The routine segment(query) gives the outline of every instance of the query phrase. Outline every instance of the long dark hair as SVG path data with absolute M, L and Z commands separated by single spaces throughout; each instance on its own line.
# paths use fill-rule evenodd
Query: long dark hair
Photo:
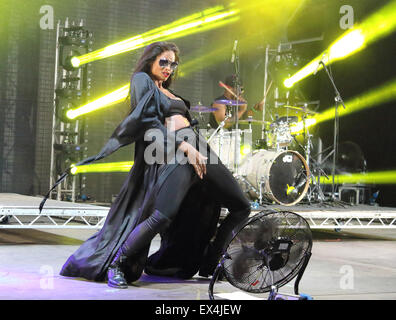
M 161 41 L 163 42 L 156 42 L 152 43 L 146 47 L 142 55 L 138 61 L 133 74 L 140 72 L 146 72 L 151 77 L 151 69 L 152 65 L 158 56 L 162 53 L 166 51 L 173 51 L 175 55 L 175 61 L 179 63 L 179 49 L 174 43 Z M 162 85 L 164 88 L 168 88 L 171 84 L 173 79 L 177 77 L 177 68 Z

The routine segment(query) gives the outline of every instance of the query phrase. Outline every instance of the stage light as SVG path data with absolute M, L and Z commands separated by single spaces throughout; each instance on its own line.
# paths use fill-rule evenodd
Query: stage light
M 74 32 L 72 36 L 69 35 L 65 36 L 60 36 L 58 39 L 60 44 L 64 45 L 65 46 L 87 47 L 89 42 L 86 39 L 81 37 L 81 35 L 78 35 L 75 33 Z M 83 27 L 80 26 L 76 28 L 75 27 L 73 31 L 76 32 L 80 31 L 83 32 Z
M 219 27 L 225 24 L 232 23 L 239 19 L 239 9 L 226 10 L 225 6 L 216 6 L 175 21 L 171 23 L 149 31 L 126 40 L 113 44 L 101 49 L 73 58 L 73 66 L 77 67 L 89 62 L 106 58 L 129 51 L 135 50 L 155 41 L 173 39 Z
M 388 170 L 390 171 L 385 171 L 366 173 L 355 173 L 351 174 L 339 175 L 334 176 L 335 184 L 392 184 L 396 184 L 396 170 Z M 320 183 L 325 184 L 332 184 L 332 176 L 327 176 L 330 178 L 328 179 L 322 176 L 320 178 Z
M 128 96 L 130 85 L 128 84 L 110 93 L 87 104 L 77 108 L 72 109 L 66 112 L 66 116 L 70 119 L 74 119 L 80 116 L 94 111 L 111 105 L 119 102 L 123 100 Z
M 73 68 L 78 68 L 80 66 L 80 62 L 79 58 L 78 58 L 74 56 L 75 57 L 71 57 L 70 62 L 70 63 Z
M 346 109 L 342 107 L 338 107 L 338 116 L 340 117 L 363 110 L 369 108 L 380 105 L 389 101 L 396 99 L 396 79 L 394 79 L 377 88 L 372 89 L 368 92 L 351 99 L 345 101 Z M 314 117 L 317 123 L 326 121 L 334 119 L 335 113 L 334 106 L 317 115 Z
M 64 122 L 72 122 L 72 119 L 67 116 L 67 113 L 81 103 L 82 99 L 82 92 L 79 90 L 71 88 L 61 88 L 55 90 L 56 94 L 55 104 L 56 106 L 56 114 L 57 118 Z
M 72 165 L 71 174 L 76 175 L 76 174 L 87 173 L 95 173 L 116 172 L 129 172 L 132 167 L 134 163 L 133 161 L 122 161 L 124 162 L 104 163 L 93 164 L 78 166 Z
M 328 65 L 338 60 L 343 59 L 357 52 L 369 44 L 386 36 L 394 30 L 396 29 L 396 1 L 394 0 L 377 11 L 366 19 L 359 25 L 352 29 L 346 32 L 330 45 L 327 50 L 326 50 L 315 58 L 309 63 L 290 77 L 285 79 L 283 83 L 285 87 L 290 88 L 296 83 L 322 69 L 321 60 L 324 64 Z

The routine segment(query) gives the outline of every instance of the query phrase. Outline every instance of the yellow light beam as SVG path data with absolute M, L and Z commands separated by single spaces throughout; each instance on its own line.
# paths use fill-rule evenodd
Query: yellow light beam
M 74 119 L 80 116 L 102 108 L 107 107 L 116 103 L 120 102 L 125 99 L 128 95 L 130 87 L 129 83 L 120 88 L 95 100 L 90 102 L 87 104 L 74 109 L 68 110 L 66 116 L 70 119 Z
M 74 175 L 84 173 L 95 173 L 116 172 L 129 172 L 132 167 L 134 163 L 133 161 L 125 161 L 123 162 L 103 163 L 93 164 L 78 166 L 72 166 L 71 173 L 72 174 Z
M 89 62 L 106 58 L 129 51 L 135 50 L 155 41 L 172 39 L 192 34 L 198 32 L 202 32 L 212 28 L 221 26 L 225 24 L 234 22 L 238 20 L 240 11 L 239 9 L 225 10 L 225 6 L 216 6 L 175 21 L 171 23 L 154 29 L 144 33 L 111 45 L 101 49 L 73 58 L 72 63 L 74 67 L 78 67 Z M 209 25 L 214 24 L 213 27 Z
M 339 117 L 340 117 L 363 110 L 364 109 L 385 103 L 392 100 L 396 99 L 396 78 L 390 81 L 377 88 L 373 89 L 368 92 L 351 99 L 345 102 L 346 109 L 339 107 L 338 112 Z M 329 120 L 334 119 L 335 113 L 334 107 L 332 107 L 315 116 L 316 122 L 317 123 L 323 122 Z
M 338 113 L 340 117 L 371 107 L 396 99 L 396 79 L 394 79 L 377 88 L 372 89 L 368 92 L 351 99 L 345 102 L 347 109 L 338 108 Z M 110 106 L 123 100 L 128 96 L 130 85 L 129 83 L 110 93 L 83 106 L 68 111 L 67 115 L 70 119 L 74 119 L 82 115 L 98 109 Z M 326 121 L 334 119 L 334 106 L 311 118 L 306 120 L 306 126 L 310 127 L 311 126 Z M 294 134 L 302 132 L 304 123 L 300 122 L 291 128 L 292 133 Z
M 385 171 L 364 173 L 356 173 L 345 175 L 336 175 L 334 178 L 336 184 L 357 184 L 361 183 L 362 184 L 396 184 L 396 170 Z M 329 180 L 325 177 L 321 176 L 320 183 L 325 184 L 332 184 L 332 176 L 329 176 Z
M 308 128 L 316 124 L 317 122 L 318 121 L 314 118 L 309 118 L 305 120 L 305 126 L 303 121 L 298 122 L 294 124 L 291 124 L 290 129 L 291 134 L 298 134 L 304 132 L 304 128 Z
M 311 75 L 316 71 L 320 70 L 324 67 L 320 63 L 321 59 L 324 64 L 328 65 L 338 60 L 343 59 L 353 54 L 362 49 L 369 44 L 386 36 L 396 29 L 396 1 L 394 0 L 389 3 L 371 15 L 360 24 L 349 30 L 342 35 L 335 41 L 326 50 L 297 72 L 284 81 L 284 85 L 288 88 L 292 87 L 294 84 Z
M 361 29 L 355 29 L 350 31 L 349 31 L 343 35 L 330 45 L 328 49 L 324 52 L 318 56 L 305 66 L 293 75 L 284 81 L 284 85 L 288 88 L 290 88 L 296 83 L 318 71 L 323 68 L 321 61 L 325 64 L 328 65 L 338 60 L 345 58 L 350 55 L 362 49 L 365 43 L 365 38 L 363 34 Z

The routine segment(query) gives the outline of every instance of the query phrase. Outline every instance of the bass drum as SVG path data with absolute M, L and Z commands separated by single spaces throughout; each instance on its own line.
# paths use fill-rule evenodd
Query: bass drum
M 253 198 L 258 198 L 260 193 L 260 186 L 262 195 L 268 199 L 273 200 L 282 205 L 289 206 L 296 204 L 304 198 L 309 186 L 309 169 L 305 160 L 298 152 L 289 150 L 281 150 L 277 151 L 271 150 L 257 150 L 252 157 L 246 159 L 239 168 L 239 175 L 246 179 L 249 184 L 254 187 L 249 190 L 244 190 Z M 241 187 L 245 189 L 246 183 Z

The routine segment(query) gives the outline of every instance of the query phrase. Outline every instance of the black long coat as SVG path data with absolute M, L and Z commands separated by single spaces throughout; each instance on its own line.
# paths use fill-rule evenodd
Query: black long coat
M 178 164 L 168 165 L 161 169 L 156 165 L 148 165 L 144 160 L 144 150 L 145 146 L 144 133 L 149 129 L 153 128 L 161 130 L 168 139 L 167 149 L 175 141 L 172 146 L 177 147 L 181 141 L 177 141 L 174 135 L 168 131 L 164 125 L 166 112 L 169 107 L 169 102 L 146 73 L 140 72 L 133 76 L 131 82 L 131 99 L 132 111 L 121 123 L 116 129 L 107 143 L 98 155 L 85 159 L 76 165 L 82 165 L 104 158 L 121 147 L 135 142 L 135 154 L 134 163 L 116 199 L 110 209 L 102 229 L 83 243 L 74 254 L 70 256 L 62 268 L 60 274 L 69 277 L 82 277 L 90 280 L 101 281 L 105 279 L 106 272 L 117 251 L 133 229 L 153 212 L 153 208 L 156 192 Z M 203 181 L 193 186 L 185 198 L 175 219 L 167 230 L 162 235 L 161 246 L 159 250 L 148 258 L 149 246 L 140 252 L 137 258 L 127 260 L 126 278 L 130 282 L 138 279 L 146 266 L 150 267 L 151 272 L 172 268 L 171 276 L 182 278 L 190 278 L 199 270 L 201 258 L 210 239 L 215 233 L 220 211 L 220 207 Z M 189 102 L 180 97 L 188 106 Z M 188 119 L 192 120 L 189 114 Z

